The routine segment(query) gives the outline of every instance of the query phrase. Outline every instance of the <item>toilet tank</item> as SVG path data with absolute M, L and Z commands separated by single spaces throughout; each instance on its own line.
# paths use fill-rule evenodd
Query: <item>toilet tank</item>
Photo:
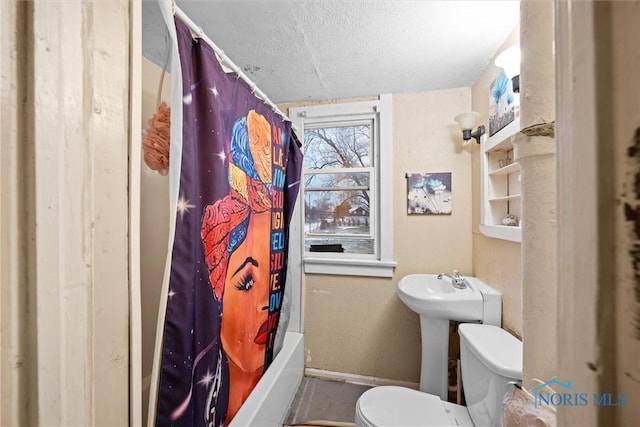
M 509 388 L 509 381 L 521 382 L 522 376 L 522 343 L 515 337 L 499 327 L 483 324 L 461 324 L 459 328 L 463 387 L 466 402 L 469 413 L 475 426 L 501 426 L 503 399 Z

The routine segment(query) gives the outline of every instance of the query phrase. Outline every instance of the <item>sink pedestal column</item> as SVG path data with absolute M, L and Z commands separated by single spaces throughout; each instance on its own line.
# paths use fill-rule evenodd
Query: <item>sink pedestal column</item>
M 438 395 L 442 401 L 448 401 L 448 361 L 449 339 L 449 331 L 450 321 L 446 319 L 429 318 L 424 316 L 420 316 L 421 330 L 422 354 L 421 362 L 420 391 L 436 395 Z

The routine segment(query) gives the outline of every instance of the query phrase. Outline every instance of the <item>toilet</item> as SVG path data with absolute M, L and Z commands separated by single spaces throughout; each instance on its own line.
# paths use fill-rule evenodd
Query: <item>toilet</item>
M 460 337 L 461 363 L 465 397 L 467 406 L 459 405 L 443 401 L 437 396 L 404 387 L 390 386 L 375 387 L 362 394 L 356 403 L 355 419 L 357 427 L 376 427 L 443 426 L 496 427 L 502 425 L 502 410 L 504 397 L 513 381 L 520 383 L 522 378 L 522 342 L 504 330 L 496 326 L 483 324 L 461 324 L 458 329 Z

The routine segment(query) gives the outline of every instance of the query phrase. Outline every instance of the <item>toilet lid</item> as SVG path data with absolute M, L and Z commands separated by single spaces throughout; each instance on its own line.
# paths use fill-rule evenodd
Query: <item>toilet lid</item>
M 361 418 L 366 424 L 377 427 L 392 426 L 401 426 L 405 427 L 414 426 L 448 426 L 452 424 L 446 414 L 441 401 L 438 396 L 433 395 L 402 387 L 392 386 L 374 387 L 367 391 L 358 399 L 357 410 Z

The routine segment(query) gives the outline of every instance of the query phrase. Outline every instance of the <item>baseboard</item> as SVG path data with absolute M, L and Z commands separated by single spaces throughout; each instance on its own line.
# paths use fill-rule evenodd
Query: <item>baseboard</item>
M 354 384 L 370 386 L 372 387 L 393 385 L 419 390 L 419 383 L 369 376 L 331 371 L 312 368 L 305 368 L 304 373 L 308 377 L 338 381 L 342 381 Z

